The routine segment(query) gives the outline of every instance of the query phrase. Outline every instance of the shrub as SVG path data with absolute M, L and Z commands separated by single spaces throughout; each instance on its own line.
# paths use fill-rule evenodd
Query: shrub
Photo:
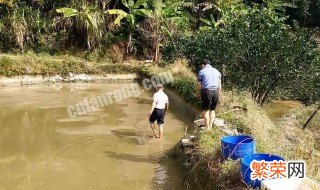
M 270 93 L 274 93 L 277 88 L 282 88 L 293 85 L 298 81 L 310 81 L 313 76 L 319 72 L 319 55 L 316 40 L 309 30 L 296 28 L 291 28 L 283 23 L 283 19 L 268 10 L 253 7 L 249 8 L 247 13 L 239 14 L 227 18 L 227 21 L 219 28 L 213 28 L 208 31 L 201 32 L 193 36 L 175 37 L 163 50 L 164 57 L 167 61 L 179 57 L 184 57 L 188 59 L 191 65 L 195 69 L 196 63 L 205 58 L 211 60 L 214 66 L 221 70 L 233 87 L 250 91 L 254 100 L 261 104 L 266 101 Z

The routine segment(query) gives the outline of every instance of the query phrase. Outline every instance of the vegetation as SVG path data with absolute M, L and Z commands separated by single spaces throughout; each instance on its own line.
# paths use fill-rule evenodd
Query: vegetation
M 165 67 L 143 67 L 139 70 L 143 75 L 150 76 L 150 77 L 159 73 L 170 71 L 174 77 L 174 81 L 170 83 L 166 84 L 166 88 L 168 88 L 172 90 L 177 92 L 185 101 L 192 104 L 192 105 L 200 107 L 200 96 L 199 92 L 197 88 L 197 82 L 194 73 L 190 70 L 188 69 L 187 65 L 187 60 L 183 60 L 179 59 L 180 60 L 176 60 L 174 64 L 163 66 Z
M 130 65 L 107 63 L 102 63 L 90 61 L 72 56 L 68 55 L 53 56 L 28 53 L 29 54 L 19 55 L 20 56 L 14 55 L 0 54 L 0 76 L 4 76 L 31 75 L 41 75 L 45 76 L 52 75 L 68 75 L 70 72 L 75 73 L 97 74 L 112 73 L 134 73 L 139 71 L 138 64 L 133 63 Z
M 178 37 L 171 41 L 164 50 L 165 57 L 168 61 L 178 57 L 185 57 L 189 60 L 192 67 L 197 69 L 197 65 L 200 60 L 205 58 L 212 60 L 213 64 L 220 70 L 225 71 L 224 75 L 228 77 L 229 87 L 234 87 L 250 91 L 253 99 L 262 105 L 270 95 L 281 89 L 287 89 L 286 93 L 295 92 L 295 90 L 287 88 L 291 84 L 296 83 L 300 83 L 308 84 L 308 99 L 300 95 L 302 101 L 313 101 L 319 97 L 319 88 L 316 87 L 319 77 L 316 77 L 320 71 L 319 59 L 320 55 L 317 49 L 317 41 L 310 31 L 296 27 L 290 27 L 283 22 L 284 17 L 278 16 L 276 12 L 271 12 L 267 9 L 261 9 L 258 7 L 251 8 L 246 8 L 243 12 L 227 10 L 225 15 L 220 19 L 224 22 L 217 23 L 210 28 L 195 35 Z M 313 91 L 309 91 L 313 88 L 318 88 Z M 299 91 L 306 94 L 306 91 Z
M 222 71 L 229 87 L 250 91 L 253 99 L 260 104 L 265 103 L 270 96 L 302 100 L 306 103 L 313 103 L 318 101 L 319 94 L 319 78 L 320 66 L 319 61 L 320 57 L 316 37 L 313 30 L 302 28 L 298 26 L 317 26 L 317 22 L 312 20 L 318 13 L 319 7 L 317 1 L 275 0 L 253 1 L 222 1 L 218 0 L 204 1 L 158 0 L 160 1 L 140 0 L 103 1 L 71 0 L 47 1 L 27 1 L 16 0 L 12 1 L 0 1 L 0 52 L 20 52 L 33 51 L 37 53 L 48 53 L 53 55 L 85 51 L 89 58 L 95 57 L 93 61 L 106 59 L 118 62 L 131 58 L 153 59 L 155 63 L 161 63 L 161 53 L 167 62 L 173 62 L 174 58 L 183 57 L 188 59 L 191 66 L 197 71 L 196 64 L 203 58 L 209 58 L 218 69 Z M 187 89 L 180 89 L 185 94 L 189 93 Z
M 317 131 L 320 127 L 319 123 L 320 115 L 318 115 L 313 119 L 308 128 L 302 130 L 303 125 L 316 108 L 316 106 L 311 106 L 307 107 L 300 103 L 296 102 L 282 102 L 277 106 L 272 106 L 272 110 L 265 112 L 266 108 L 260 106 L 250 97 L 250 93 L 243 91 L 230 91 L 224 90 L 218 107 L 217 116 L 224 119 L 228 127 L 232 130 L 236 130 L 241 133 L 250 135 L 254 137 L 257 144 L 257 152 L 275 154 L 280 156 L 287 160 L 305 160 L 307 164 L 307 176 L 315 180 L 320 181 L 320 175 L 319 166 L 320 162 L 319 135 Z M 201 132 L 197 134 L 198 140 L 195 148 L 188 158 L 185 164 L 188 169 L 186 176 L 192 186 L 194 182 L 201 184 L 204 189 L 246 189 L 240 178 L 240 161 L 222 160 L 220 140 L 225 134 L 215 127 L 211 132 Z M 172 88 L 182 95 L 181 86 L 191 83 L 196 83 L 196 79 L 191 70 L 187 68 L 187 60 L 180 60 L 163 68 L 149 67 L 143 69 L 143 73 L 151 75 L 168 70 L 172 71 L 175 77 L 176 86 L 169 85 L 168 87 Z M 181 96 L 187 100 L 190 98 L 190 93 L 195 95 L 191 97 L 196 98 L 197 89 L 189 88 L 189 95 Z M 234 106 L 245 108 L 241 110 L 234 110 Z M 197 101 L 189 100 L 193 104 Z
M 257 152 L 275 154 L 280 156 L 287 160 L 305 160 L 307 164 L 307 176 L 317 181 L 320 179 L 319 163 L 320 165 L 319 137 L 317 130 L 319 130 L 319 116 L 314 120 L 309 129 L 302 131 L 301 127 L 315 107 L 297 107 L 293 108 L 283 116 L 274 120 L 270 120 L 267 114 L 251 100 L 249 95 L 244 94 L 240 95 L 237 93 L 224 92 L 223 95 L 223 100 L 220 105 L 218 113 L 226 121 L 227 125 L 232 127 L 232 129 L 236 129 L 242 125 L 246 130 L 246 134 L 252 135 L 255 139 L 257 143 Z M 204 185 L 204 189 L 247 189 L 240 181 L 239 169 L 240 165 L 239 160 L 234 162 L 229 160 L 225 161 L 221 160 L 221 149 L 220 140 L 224 135 L 216 127 L 212 132 L 199 134 L 198 149 L 192 154 L 192 158 L 190 163 L 188 176 L 191 181 L 197 181 Z M 226 110 L 230 110 L 234 104 L 240 105 L 245 100 L 247 112 L 242 111 L 230 112 L 223 114 Z
M 24 52 L 30 49 L 36 53 L 43 52 L 54 54 L 75 49 L 78 51 L 98 51 L 102 54 L 108 54 L 111 58 L 116 51 L 121 50 L 118 53 L 131 55 L 147 59 L 153 56 L 156 62 L 160 62 L 160 45 L 174 32 L 179 32 L 178 27 L 189 25 L 189 14 L 182 9 L 184 2 L 176 0 L 160 1 L 141 0 L 137 1 L 130 0 L 114 1 L 104 1 L 98 0 L 94 1 L 80 0 L 38 1 L 29 1 L 16 0 L 12 1 L 0 1 L 0 52 Z
M 240 132 L 253 135 L 257 139 L 259 151 L 278 154 L 288 159 L 305 159 L 308 165 L 308 175 L 319 181 L 319 133 L 319 120 L 317 116 L 301 134 L 301 126 L 318 107 L 320 94 L 320 57 L 316 27 L 320 27 L 320 0 L 137 0 L 112 0 L 108 1 L 98 0 L 47 0 L 0 0 L 0 75 L 9 76 L 31 74 L 51 75 L 60 74 L 64 75 L 70 72 L 94 74 L 108 72 L 124 73 L 129 72 L 141 72 L 149 76 L 170 69 L 176 80 L 166 86 L 183 96 L 186 101 L 199 105 L 199 93 L 196 87 L 197 63 L 204 58 L 209 59 L 222 72 L 225 90 L 221 103 L 219 113 L 229 124 Z M 236 170 L 236 163 L 220 161 L 218 138 L 222 135 L 218 130 L 213 132 L 200 134 L 199 149 L 193 156 L 191 163 L 190 178 L 209 181 L 208 186 L 223 189 L 234 188 L 240 180 L 231 173 Z M 297 100 L 311 106 L 296 108 L 278 120 L 271 120 L 256 103 L 261 105 L 275 98 Z M 151 60 L 160 67 L 146 67 L 131 60 Z M 235 104 L 246 108 L 248 112 L 227 112 Z M 130 61 L 130 64 L 114 64 L 110 62 Z M 223 180 L 227 183 L 215 183 Z M 216 176 L 217 170 L 222 172 Z

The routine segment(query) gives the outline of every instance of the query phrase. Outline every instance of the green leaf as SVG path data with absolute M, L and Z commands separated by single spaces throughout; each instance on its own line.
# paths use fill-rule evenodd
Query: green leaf
M 171 37 L 172 36 L 170 31 L 169 31 L 167 27 L 163 26 L 160 27 L 162 31 Z
M 127 16 L 128 14 L 122 10 L 118 9 L 108 9 L 110 10 L 106 11 L 107 13 L 112 15 L 116 14 L 119 16 L 115 19 L 114 24 L 120 25 L 121 20 Z
M 134 5 L 133 4 L 132 8 L 136 9 L 140 7 L 140 6 L 144 6 L 145 8 L 145 4 L 146 0 L 137 0 L 136 4 L 135 2 Z
M 129 7 L 129 8 L 133 8 L 134 4 L 134 0 L 127 0 Z
M 70 8 L 64 7 L 62 8 L 57 9 L 55 10 L 59 13 L 62 13 L 64 17 L 68 18 L 69 17 L 77 16 L 79 14 L 78 10 Z
M 105 12 L 112 15 L 114 14 L 123 15 L 124 15 L 128 14 L 124 11 L 120 9 L 110 9 Z
M 211 21 L 204 18 L 200 18 L 200 22 L 201 21 L 206 24 L 210 26 L 212 25 L 212 22 Z
M 213 24 L 215 25 L 213 26 L 217 27 L 222 23 L 225 21 L 221 19 L 219 20 Z
M 166 5 L 161 1 L 163 0 L 156 0 L 154 5 L 155 7 L 155 9 L 154 10 L 156 15 L 161 15 L 161 11 L 162 12 L 164 7 L 166 7 Z
M 208 26 L 201 26 L 199 29 L 202 31 L 207 31 L 212 29 L 212 27 Z
M 125 7 L 130 8 L 128 4 L 127 0 L 121 0 L 122 3 Z
M 133 9 L 133 14 L 140 15 L 138 16 L 151 17 L 152 19 L 153 15 L 153 12 L 151 10 L 141 9 L 135 9 L 134 11 Z
M 297 5 L 296 5 L 292 3 L 283 3 L 279 4 L 279 6 L 293 8 L 297 8 Z
M 129 23 L 131 28 L 134 28 L 135 24 L 135 20 L 133 15 L 132 14 L 128 14 L 126 17 L 126 19 Z
M 92 16 L 89 14 L 84 14 L 84 17 L 91 27 L 96 27 L 94 25 Z

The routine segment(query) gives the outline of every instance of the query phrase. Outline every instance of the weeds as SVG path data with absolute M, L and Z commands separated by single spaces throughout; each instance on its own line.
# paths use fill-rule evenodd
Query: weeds
M 28 54 L 20 55 L 0 54 L 0 76 L 6 76 L 29 75 L 57 75 L 55 74 L 63 75 L 67 75 L 70 73 L 68 72 L 77 73 L 95 74 L 114 73 L 122 74 L 127 73 L 137 73 L 139 69 L 138 70 L 137 64 L 126 65 L 122 64 L 113 64 L 109 62 L 94 62 L 88 61 L 84 59 L 75 57 L 74 56 L 64 55 L 57 56 L 41 55 L 30 53 Z

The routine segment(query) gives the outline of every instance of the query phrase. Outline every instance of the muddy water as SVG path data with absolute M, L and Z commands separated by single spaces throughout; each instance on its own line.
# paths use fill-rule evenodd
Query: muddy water
M 297 101 L 292 101 L 286 100 L 288 101 L 282 100 L 275 100 L 265 105 L 264 109 L 265 107 L 266 112 L 271 119 L 276 120 L 286 115 L 292 109 L 297 108 L 302 106 L 302 103 L 301 103 Z
M 132 190 L 169 189 L 179 190 L 185 188 L 181 179 L 181 171 L 173 161 L 169 161 L 163 164 L 158 163 L 163 154 L 177 142 L 183 134 L 185 123 L 177 118 L 173 113 L 169 113 L 166 118 L 165 131 L 165 138 L 161 141 L 155 141 L 148 135 L 152 135 L 151 130 L 143 128 L 147 121 L 146 118 L 136 125 L 138 129 L 131 126 L 145 116 L 150 107 L 152 92 L 143 92 L 141 96 L 129 98 L 107 106 L 99 111 L 75 118 L 70 118 L 67 112 L 67 106 L 72 105 L 86 98 L 90 98 L 119 88 L 121 85 L 91 84 L 57 84 L 53 85 L 27 86 L 21 87 L 0 87 L 0 190 L 73 190 L 87 190 L 128 189 Z M 147 144 L 142 143 L 146 140 Z

